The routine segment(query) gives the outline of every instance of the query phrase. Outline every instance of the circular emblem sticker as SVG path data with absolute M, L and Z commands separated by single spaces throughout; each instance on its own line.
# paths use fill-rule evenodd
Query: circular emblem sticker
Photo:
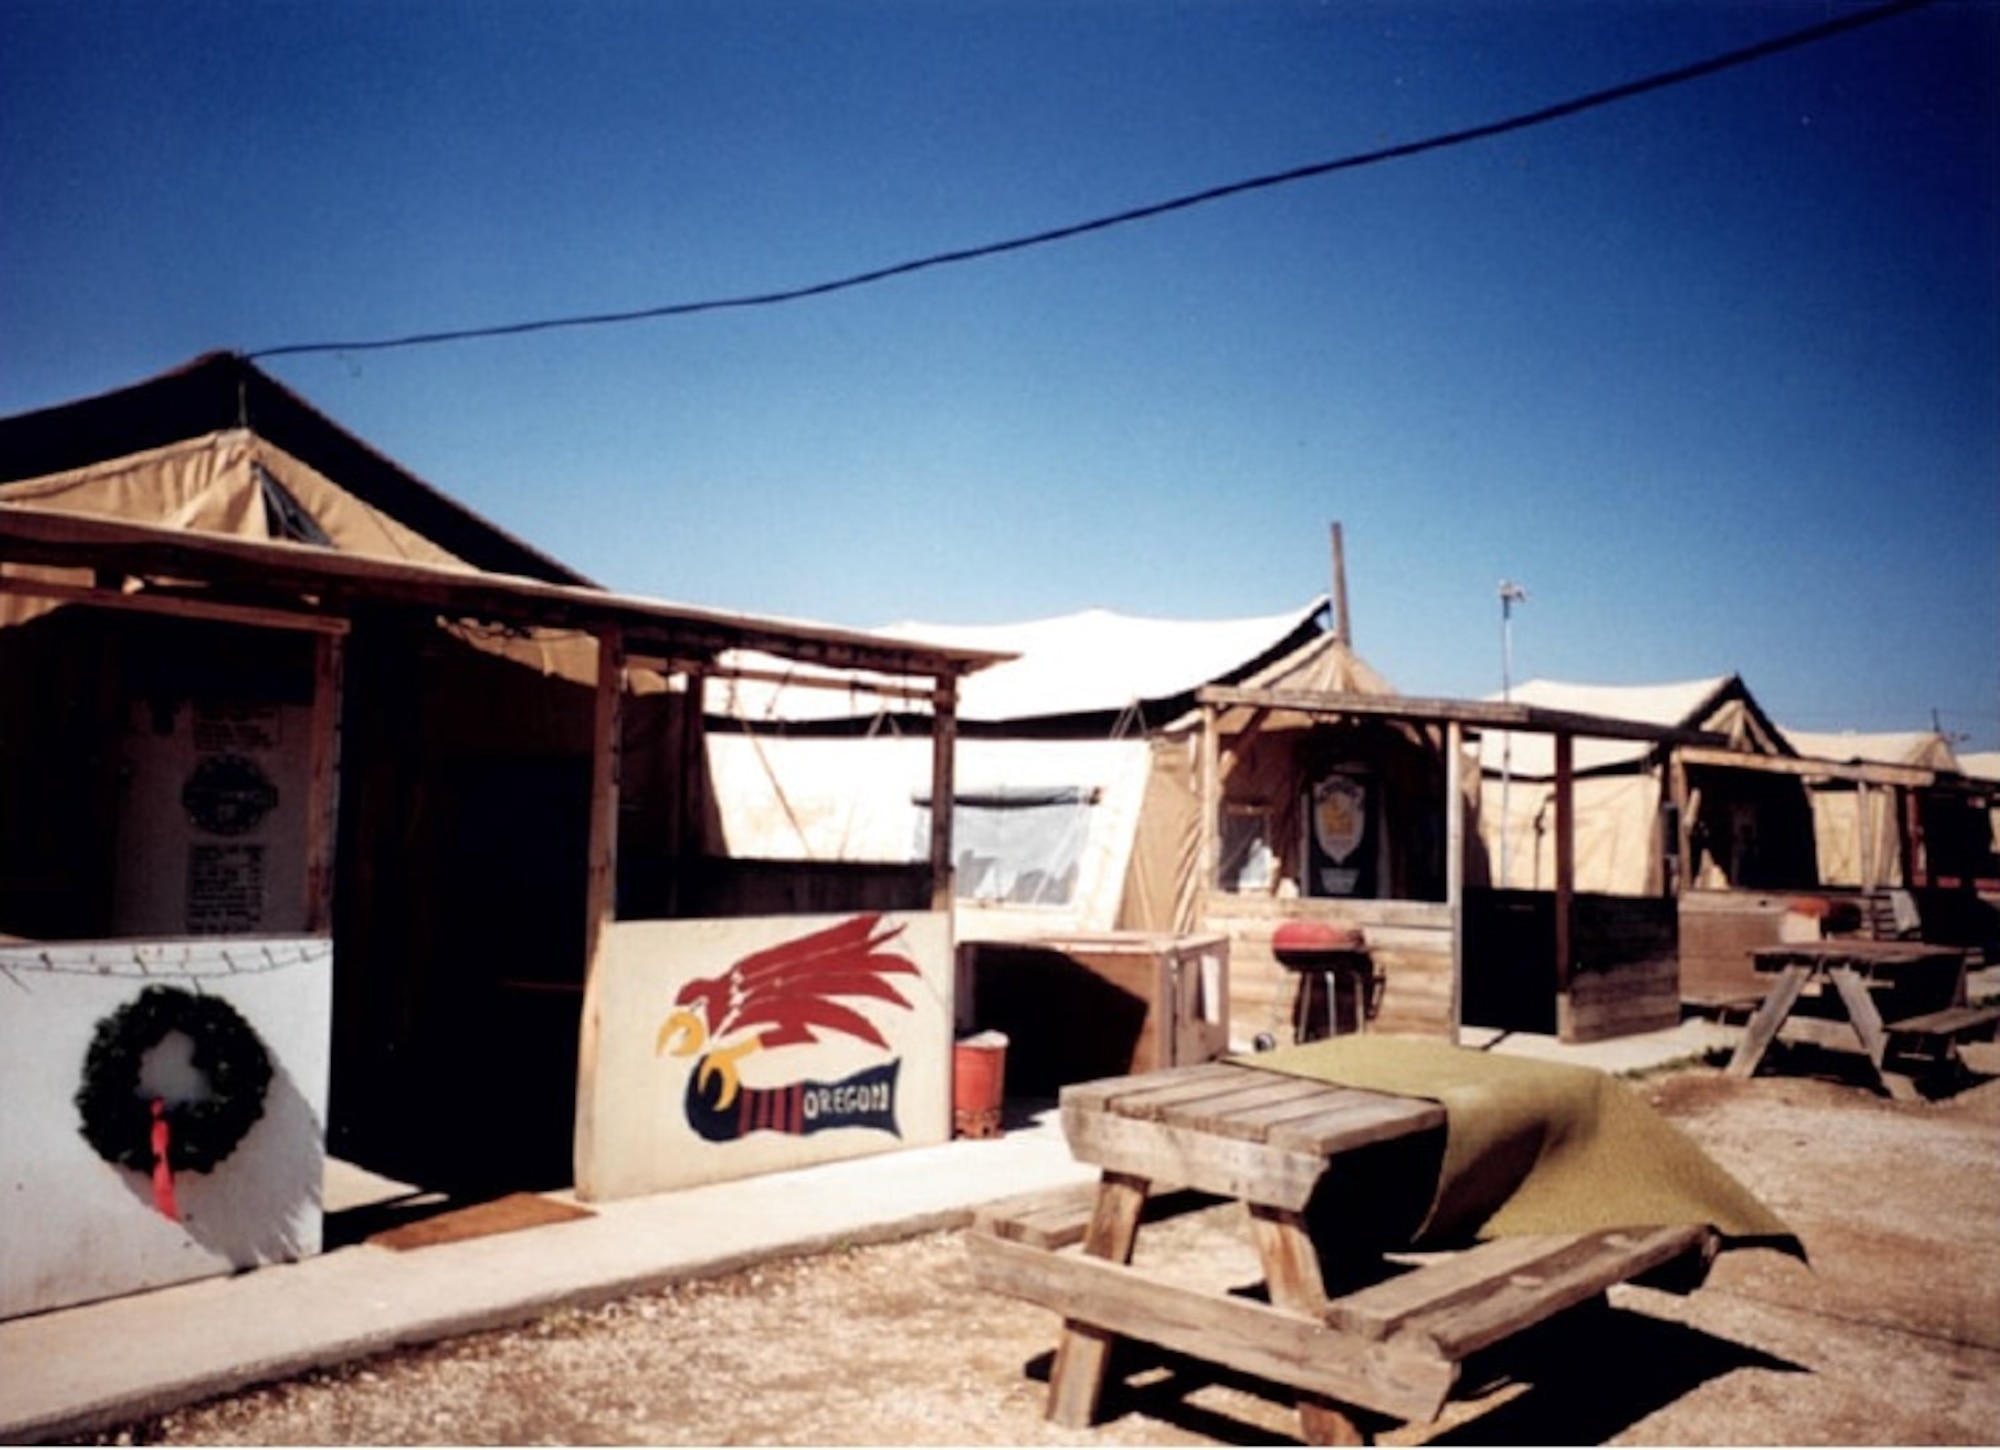
M 202 759 L 185 783 L 180 798 L 196 828 L 215 835 L 234 836 L 252 831 L 278 804 L 279 792 L 255 761 L 242 755 L 224 754 Z

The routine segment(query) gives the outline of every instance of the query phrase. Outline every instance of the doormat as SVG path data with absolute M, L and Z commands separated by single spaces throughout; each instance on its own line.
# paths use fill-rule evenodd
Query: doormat
M 401 1251 L 595 1216 L 590 1209 L 524 1192 L 517 1192 L 492 1201 L 442 1213 L 370 1235 L 365 1242 Z

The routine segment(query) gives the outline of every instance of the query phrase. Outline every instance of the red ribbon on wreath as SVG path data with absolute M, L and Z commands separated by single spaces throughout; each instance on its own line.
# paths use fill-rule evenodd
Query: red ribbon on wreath
M 180 1219 L 175 1193 L 173 1175 L 169 1162 L 171 1131 L 164 1100 L 158 1096 L 151 1099 L 151 1146 L 153 1157 L 151 1176 L 154 1207 L 164 1216 L 178 1223 Z

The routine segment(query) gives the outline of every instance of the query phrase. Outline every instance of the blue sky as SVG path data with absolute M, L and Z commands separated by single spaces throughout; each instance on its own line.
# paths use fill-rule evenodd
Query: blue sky
M 1499 580 L 1528 587 L 1514 620 L 1514 676 L 1641 684 L 1738 672 L 1781 724 L 1813 730 L 1945 729 L 2000 746 L 2000 6 L 1944 2 L 1746 66 L 1523 132 L 1249 194 L 1080 238 L 782 306 L 421 348 L 271 357 L 269 372 L 418 475 L 610 587 L 695 604 L 858 625 L 1029 619 L 1089 607 L 1191 619 L 1284 612 L 1328 587 L 1328 524 L 1342 521 L 1357 647 L 1405 692 L 1479 697 L 1500 688 Z M 1788 0 L 1341 0 L 726 0 L 722 3 L 180 3 L 0 0 L 0 414 L 112 389 L 218 348 L 252 350 L 642 308 L 795 287 L 1096 217 L 1220 184 L 1497 120 L 1812 25 L 1845 7 Z

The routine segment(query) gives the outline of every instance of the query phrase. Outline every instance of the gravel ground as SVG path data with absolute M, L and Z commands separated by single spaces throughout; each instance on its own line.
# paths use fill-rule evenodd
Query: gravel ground
M 1383 1443 L 1572 1444 L 1993 1444 L 2000 1435 L 2000 1080 L 1934 1104 L 1888 1104 L 1848 1085 L 1784 1075 L 1739 1082 L 1693 1067 L 1650 1079 L 1641 1090 L 1791 1221 L 1811 1250 L 1812 1268 L 1767 1250 L 1725 1254 L 1705 1287 L 1687 1298 L 1628 1288 L 1519 1342 L 1504 1361 L 1479 1367 L 1468 1397 L 1433 1426 L 1378 1426 Z M 1054 1317 L 975 1287 L 960 1234 L 946 1233 L 789 1261 L 264 1387 L 127 1427 L 95 1444 L 1141 1444 L 1264 1443 L 1296 1439 L 1297 1419 L 1280 1392 L 1252 1383 L 1220 1383 L 1200 1368 L 1131 1362 L 1107 1394 L 1103 1422 L 1088 1431 L 1059 1430 L 1041 1418 Z M 1141 1252 L 1255 1279 L 1235 1207 L 1223 1206 L 1147 1230 Z

